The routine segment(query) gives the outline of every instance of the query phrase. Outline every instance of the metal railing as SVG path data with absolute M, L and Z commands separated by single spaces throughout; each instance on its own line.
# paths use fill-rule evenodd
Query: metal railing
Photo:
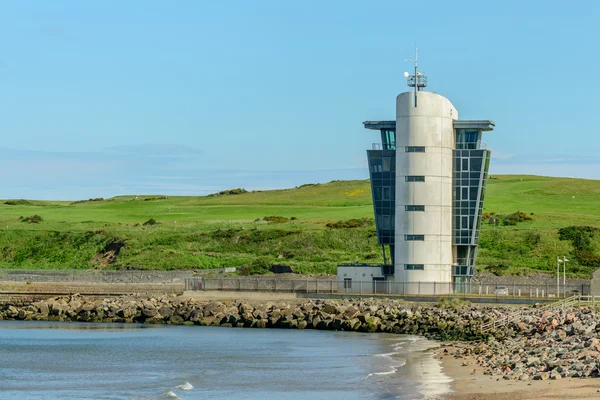
M 367 294 L 413 296 L 421 297 L 430 296 L 444 296 L 449 295 L 466 299 L 473 298 L 508 299 L 533 299 L 550 300 L 562 297 L 569 297 L 575 294 L 589 294 L 590 285 L 576 285 L 560 287 L 558 293 L 556 286 L 548 284 L 536 285 L 509 285 L 497 283 L 441 282 L 400 282 L 389 280 L 371 280 L 359 281 L 347 279 L 341 280 L 321 280 L 266 278 L 254 278 L 250 277 L 213 279 L 209 278 L 192 278 L 186 279 L 186 290 L 212 290 L 310 293 Z
M 575 307 L 590 305 L 594 306 L 600 302 L 600 296 L 590 295 L 573 295 L 573 296 L 536 308 L 536 313 L 540 314 L 549 311 L 554 311 L 558 309 L 567 309 Z M 526 310 L 532 311 L 530 309 L 520 309 L 510 313 L 502 315 L 486 323 L 482 324 L 480 329 L 483 334 L 497 329 L 507 325 L 508 324 L 520 320 Z

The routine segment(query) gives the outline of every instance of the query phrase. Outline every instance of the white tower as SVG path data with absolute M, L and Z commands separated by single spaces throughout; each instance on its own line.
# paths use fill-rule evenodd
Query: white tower
M 419 287 L 407 287 L 407 292 L 430 292 L 426 282 L 452 282 L 452 171 L 454 140 L 453 120 L 457 119 L 458 113 L 448 99 L 434 93 L 415 91 L 415 93 L 406 92 L 397 96 L 396 105 L 396 132 L 401 132 L 396 138 L 396 159 L 395 280 L 403 282 L 421 282 Z M 444 289 L 440 287 L 436 292 L 441 293 Z M 416 95 L 417 107 L 413 106 Z

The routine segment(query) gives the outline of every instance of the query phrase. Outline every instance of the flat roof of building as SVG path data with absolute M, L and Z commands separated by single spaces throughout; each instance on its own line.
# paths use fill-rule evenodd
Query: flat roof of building
M 456 129 L 480 129 L 484 131 L 490 131 L 494 129 L 495 125 L 494 121 L 488 120 L 455 120 L 453 123 L 453 127 Z
M 366 129 L 376 130 L 385 129 L 395 129 L 396 127 L 396 121 L 394 120 L 392 121 L 364 121 L 363 124 Z
M 494 121 L 488 120 L 454 120 L 453 125 L 454 129 L 480 129 L 484 131 L 490 131 L 494 129 L 495 125 Z M 363 124 L 366 129 L 374 130 L 389 129 L 395 129 L 396 125 L 396 121 L 392 120 L 392 121 L 364 121 Z

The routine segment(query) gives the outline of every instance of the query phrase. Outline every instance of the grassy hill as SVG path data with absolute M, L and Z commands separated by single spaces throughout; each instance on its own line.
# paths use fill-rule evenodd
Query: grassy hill
M 0 202 L 0 268 L 146 268 L 150 269 L 211 268 L 247 264 L 258 258 L 291 264 L 300 272 L 334 272 L 336 263 L 355 260 L 374 262 L 382 261 L 372 223 L 361 221 L 362 226 L 357 228 L 331 229 L 324 226 L 329 222 L 373 217 L 369 181 L 335 181 L 327 184 L 307 185 L 292 189 L 201 197 L 127 196 L 79 202 L 47 201 L 18 201 Z M 593 231 L 587 232 L 584 247 L 578 240 L 560 240 L 559 229 L 571 226 L 600 226 L 600 181 L 529 176 L 497 176 L 489 181 L 484 212 L 506 215 L 521 211 L 534 219 L 510 226 L 482 224 L 478 266 L 499 273 L 522 273 L 532 270 L 553 271 L 558 255 L 570 257 L 569 269 L 573 275 L 584 276 L 596 268 L 594 257 L 600 254 L 600 240 Z M 280 223 L 263 221 L 268 215 L 295 219 Z M 35 215 L 43 217 L 41 222 L 33 223 L 22 220 Z M 153 218 L 158 224 L 143 224 Z

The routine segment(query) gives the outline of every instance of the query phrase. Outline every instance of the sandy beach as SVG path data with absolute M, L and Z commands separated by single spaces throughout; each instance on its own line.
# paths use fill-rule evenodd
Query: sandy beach
M 443 399 L 450 400 L 517 400 L 559 399 L 563 400 L 580 399 L 600 399 L 600 379 L 594 378 L 568 378 L 556 380 L 534 381 L 523 381 L 505 380 L 501 378 L 484 375 L 482 369 L 472 364 L 463 367 L 464 362 L 473 361 L 468 358 L 458 359 L 448 354 L 444 354 L 444 349 L 451 351 L 452 347 L 444 347 L 436 353 L 436 358 L 441 361 L 444 373 L 453 379 L 452 388 L 454 392 Z

